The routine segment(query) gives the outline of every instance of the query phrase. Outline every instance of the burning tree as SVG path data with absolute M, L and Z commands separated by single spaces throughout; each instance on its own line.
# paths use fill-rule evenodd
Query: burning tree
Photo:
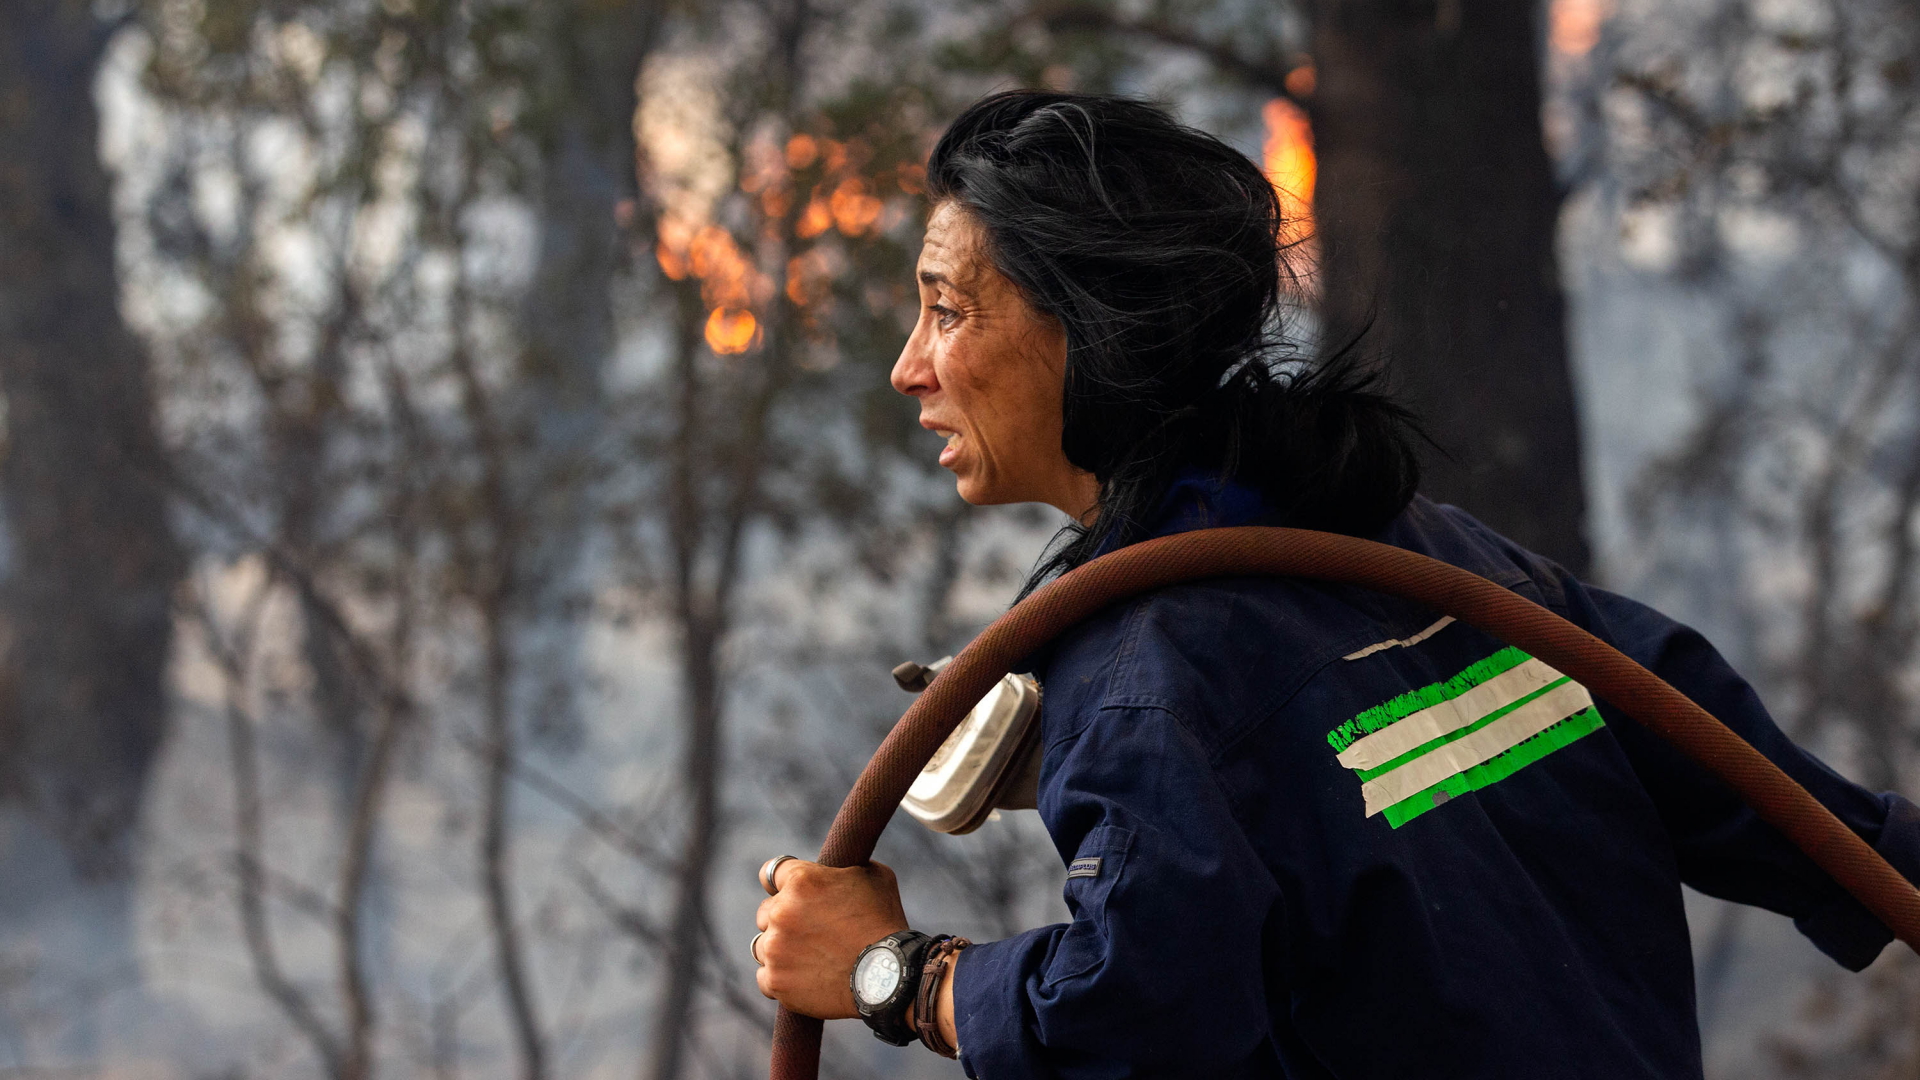
M 1539 4 L 1532 0 L 1411 6 L 1370 0 L 1330 0 L 1244 8 L 1163 0 L 1154 3 L 1040 2 L 1018 4 L 1005 37 L 978 51 L 980 62 L 1003 64 L 1002 50 L 1040 56 L 1076 46 L 1087 59 L 1078 75 L 1101 87 L 1122 72 L 1150 71 L 1169 55 L 1201 58 L 1219 84 L 1264 94 L 1268 168 L 1295 205 L 1311 203 L 1298 252 L 1309 271 L 1322 348 L 1341 349 L 1357 341 L 1422 417 L 1435 449 L 1424 458 L 1423 491 L 1437 500 L 1458 503 L 1521 543 L 1583 574 L 1590 568 L 1582 458 L 1555 245 L 1563 188 L 1543 139 Z M 1067 76 L 1071 69 L 1032 62 L 1034 74 Z
M 845 779 L 794 743 L 729 720 L 744 707 L 810 715 L 809 729 L 854 760 L 895 707 L 890 639 L 947 648 L 983 611 L 952 599 L 980 562 L 949 488 L 884 374 L 913 315 L 920 176 L 935 92 L 891 69 L 906 52 L 860 12 L 740 9 L 756 33 L 715 36 L 705 19 L 642 6 L 394 3 L 357 8 L 156 3 L 120 47 L 122 118 L 110 136 L 134 277 L 128 301 L 155 353 L 168 488 L 190 526 L 196 568 L 183 604 L 183 727 L 156 827 L 178 838 L 149 857 L 187 915 L 165 932 L 225 936 L 322 1072 L 355 1079 L 410 1064 L 448 1074 L 485 1055 L 539 1078 L 649 1041 L 654 1075 L 684 1076 L 714 1053 L 712 1033 L 767 1018 L 715 928 L 715 908 L 748 873 L 720 872 L 754 785 L 729 778 L 729 731 L 759 734 L 768 775 L 814 813 Z M 942 868 L 1003 922 L 1025 895 L 1027 830 L 909 856 Z M 595 692 L 609 648 L 648 662 L 665 641 L 678 700 L 657 720 Z M 640 945 L 632 981 L 610 977 L 608 927 Z M 636 1024 L 624 987 L 651 991 L 652 1023 Z M 786 610 L 749 590 L 791 580 Z M 649 739 L 680 742 L 676 765 L 648 755 Z M 852 695 L 817 685 L 859 667 Z M 755 671 L 786 690 L 753 692 Z

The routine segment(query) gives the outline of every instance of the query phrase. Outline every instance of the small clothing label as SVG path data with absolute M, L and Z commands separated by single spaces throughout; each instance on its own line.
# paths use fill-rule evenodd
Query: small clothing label
M 1067 878 L 1093 878 L 1099 875 L 1102 859 L 1098 857 L 1077 858 L 1070 863 Z

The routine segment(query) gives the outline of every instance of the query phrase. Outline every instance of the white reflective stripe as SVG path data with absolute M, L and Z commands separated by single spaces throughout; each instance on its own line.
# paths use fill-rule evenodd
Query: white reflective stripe
M 1386 640 L 1345 655 L 1342 659 L 1348 661 L 1354 661 L 1390 648 L 1411 646 L 1420 643 L 1455 621 L 1454 616 L 1445 616 L 1421 631 L 1407 638 Z
M 1409 715 L 1399 721 L 1358 740 L 1338 755 L 1338 762 L 1351 770 L 1374 769 L 1440 736 L 1458 730 L 1565 677 L 1560 672 L 1534 657 L 1519 665 L 1455 697 Z
M 1458 773 L 1486 761 L 1592 705 L 1592 700 L 1586 689 L 1578 683 L 1567 682 L 1471 734 L 1441 746 L 1363 785 L 1366 813 L 1369 817 Z

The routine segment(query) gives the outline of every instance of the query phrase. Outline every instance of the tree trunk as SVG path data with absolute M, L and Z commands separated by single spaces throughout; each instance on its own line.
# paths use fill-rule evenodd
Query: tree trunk
M 65 841 L 84 873 L 109 874 L 123 868 L 126 843 L 165 723 L 164 678 L 170 643 L 170 595 L 184 564 L 170 530 L 160 484 L 162 469 L 145 354 L 119 316 L 109 182 L 98 157 L 93 78 L 108 36 L 83 0 L 21 0 L 8 5 L 0 46 L 0 298 L 0 389 L 5 395 L 5 457 L 0 467 L 7 536 L 0 614 L 4 619 L 4 660 L 0 662 L 0 751 L 7 796 L 21 798 Z
M 1509 537 L 1581 574 L 1588 570 L 1580 447 L 1555 250 L 1559 193 L 1542 137 L 1536 0 L 1317 0 L 1313 6 L 1313 45 L 1318 87 L 1309 104 L 1318 157 L 1315 210 L 1328 341 L 1338 346 L 1366 328 L 1365 352 L 1382 360 L 1400 397 L 1420 413 L 1440 452 L 1426 454 L 1423 491 L 1438 501 L 1457 503 Z
M 683 1075 L 685 1060 L 694 1040 L 689 1038 L 704 946 L 710 878 L 719 843 L 719 764 L 723 760 L 719 654 L 719 639 L 700 617 L 684 619 L 688 640 L 682 645 L 682 673 L 686 703 L 687 727 L 683 774 L 688 787 L 689 820 L 682 848 L 679 880 L 669 930 L 662 996 L 648 1075 L 657 1080 L 672 1080 Z

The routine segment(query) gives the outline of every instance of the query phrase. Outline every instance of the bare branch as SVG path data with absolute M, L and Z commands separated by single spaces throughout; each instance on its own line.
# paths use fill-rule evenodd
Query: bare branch
M 1053 31 L 1093 31 L 1142 37 L 1164 45 L 1194 53 L 1206 59 L 1216 67 L 1260 89 L 1299 104 L 1305 104 L 1286 85 L 1290 68 L 1279 58 L 1285 51 L 1277 48 L 1260 57 L 1248 57 L 1229 43 L 1206 38 L 1175 22 L 1153 18 L 1127 18 L 1116 14 L 1105 5 L 1068 0 L 1058 3 L 1035 3 L 1028 15 Z
M 677 873 L 677 863 L 659 848 L 636 834 L 554 776 L 527 762 L 523 756 L 516 755 L 508 758 L 507 767 L 512 778 L 545 797 L 570 814 L 586 829 L 613 847 L 653 870 L 668 874 Z M 494 755 L 483 738 L 462 732 L 455 735 L 459 745 L 480 760 L 489 761 Z
M 746 991 L 731 975 L 732 967 L 720 953 L 718 940 L 708 924 L 702 928 L 701 936 L 710 961 L 701 967 L 698 979 L 702 987 L 712 992 L 728 1010 L 766 1036 L 771 1038 L 773 1023 L 768 1000 Z M 621 903 L 592 875 L 581 869 L 575 876 L 582 890 L 602 912 L 613 926 L 652 952 L 663 952 L 670 943 L 670 936 L 646 913 Z M 848 1068 L 841 1060 L 822 1060 L 821 1070 L 824 1075 L 842 1080 L 866 1080 L 872 1075 L 862 1070 Z
M 373 1031 L 377 1019 L 364 968 L 360 918 L 389 775 L 406 716 L 405 704 L 390 696 L 381 703 L 374 740 L 363 773 L 358 780 L 339 884 L 340 903 L 335 923 L 337 960 L 348 1019 L 347 1048 L 341 1071 L 342 1080 L 361 1080 L 370 1075 Z
M 1835 609 L 1840 598 L 1841 498 L 1843 485 L 1850 479 L 1869 446 L 1871 434 L 1890 399 L 1894 383 L 1907 369 L 1914 331 L 1920 324 L 1911 312 L 1876 353 L 1864 380 L 1836 426 L 1826 458 L 1803 501 L 1802 529 L 1813 577 L 1803 615 L 1802 676 L 1805 692 L 1789 733 L 1802 736 L 1810 732 L 1820 710 L 1832 699 L 1836 636 Z
M 329 1076 L 342 1077 L 344 1058 L 339 1039 L 326 1027 L 304 992 L 283 974 L 266 911 L 264 883 L 267 872 L 263 855 L 263 805 L 254 721 L 244 706 L 254 631 L 269 589 L 264 583 L 247 602 L 234 641 L 228 641 L 203 602 L 191 607 L 223 677 L 223 694 L 230 765 L 234 781 L 237 899 L 245 942 L 260 986 L 314 1048 Z
M 486 552 L 470 554 L 468 562 L 478 586 L 476 600 L 482 638 L 483 715 L 486 728 L 480 844 L 481 883 L 499 973 L 515 1035 L 524 1080 L 545 1080 L 546 1046 L 533 997 L 510 886 L 509 774 L 515 751 L 511 701 L 515 672 L 510 611 L 519 581 L 519 514 L 509 493 L 506 437 L 487 389 L 478 374 L 465 337 L 467 294 L 464 280 L 456 288 L 456 310 L 461 312 L 451 363 L 461 388 L 463 409 L 481 464 L 481 508 L 491 534 Z

